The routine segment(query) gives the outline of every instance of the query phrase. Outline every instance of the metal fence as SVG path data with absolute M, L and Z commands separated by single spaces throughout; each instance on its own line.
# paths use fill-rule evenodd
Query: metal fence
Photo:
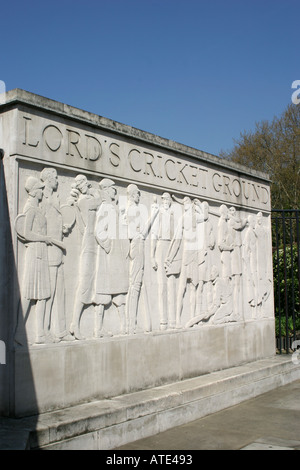
M 300 210 L 272 210 L 272 233 L 273 255 L 274 289 L 276 332 L 276 336 L 277 350 L 280 354 L 284 352 L 288 354 L 293 352 L 293 343 L 300 338 L 300 234 L 299 226 Z

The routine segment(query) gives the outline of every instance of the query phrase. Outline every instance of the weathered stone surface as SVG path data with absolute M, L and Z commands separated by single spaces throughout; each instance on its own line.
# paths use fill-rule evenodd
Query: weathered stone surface
M 23 416 L 60 410 L 88 402 L 151 389 L 272 356 L 275 352 L 270 219 L 270 184 L 267 176 L 183 145 L 21 90 L 7 92 L 0 108 L 2 144 L 4 152 L 1 168 L 0 239 L 1 278 L 0 287 L 1 339 L 6 347 L 6 364 L 0 365 L 0 411 L 2 415 Z

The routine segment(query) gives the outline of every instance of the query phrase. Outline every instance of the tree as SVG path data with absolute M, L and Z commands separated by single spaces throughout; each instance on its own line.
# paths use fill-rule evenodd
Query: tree
M 300 105 L 290 104 L 279 118 L 275 116 L 272 122 L 267 121 L 263 121 L 256 123 L 254 131 L 247 131 L 241 132 L 239 139 L 234 141 L 235 145 L 231 151 L 222 151 L 220 154 L 221 157 L 229 160 L 269 174 L 271 181 L 272 209 L 297 209 L 300 205 Z

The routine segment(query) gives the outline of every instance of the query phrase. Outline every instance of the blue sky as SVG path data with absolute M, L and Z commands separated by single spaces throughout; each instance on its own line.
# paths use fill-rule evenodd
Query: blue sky
M 254 129 L 255 122 L 279 116 L 291 101 L 292 82 L 300 79 L 299 53 L 300 47 L 300 0 L 64 0 L 47 2 L 39 0 L 12 1 L 1 3 L 1 41 L 0 80 L 4 81 L 7 89 L 20 88 L 106 117 L 216 155 L 222 150 L 230 150 L 241 131 Z

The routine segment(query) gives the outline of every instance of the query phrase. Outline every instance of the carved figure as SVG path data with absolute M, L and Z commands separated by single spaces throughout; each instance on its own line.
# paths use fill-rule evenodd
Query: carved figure
M 102 202 L 97 212 L 95 232 L 96 239 L 99 244 L 96 269 L 96 291 L 95 295 L 96 313 L 95 337 L 111 336 L 111 334 L 104 330 L 103 325 L 105 307 L 112 302 L 117 307 L 120 319 L 120 330 L 121 334 L 125 334 L 127 329 L 126 325 L 125 306 L 128 289 L 128 259 L 129 243 L 127 239 L 121 239 L 120 236 L 119 226 L 120 216 L 117 203 L 117 190 L 113 181 L 109 179 L 103 179 L 99 184 L 102 198 Z
M 28 198 L 24 207 L 23 213 L 17 217 L 16 224 L 16 230 L 20 239 L 26 244 L 26 253 L 25 257 L 22 290 L 22 300 L 21 300 L 24 317 L 24 325 L 27 321 L 32 303 L 35 302 L 36 328 L 36 343 L 39 344 L 46 342 L 45 320 L 45 314 L 46 302 L 51 296 L 50 278 L 49 271 L 47 245 L 60 244 L 47 235 L 47 221 L 40 207 L 40 202 L 42 201 L 44 184 L 38 179 L 31 176 L 26 180 L 25 189 L 28 194 Z M 15 339 L 22 344 L 22 341 L 19 336 L 20 332 L 20 317 L 21 313 L 20 309 Z
M 272 270 L 268 262 L 264 261 L 270 259 L 270 255 L 266 257 L 266 251 L 271 245 L 270 237 L 268 230 L 264 227 L 263 220 L 263 216 L 262 212 L 259 212 L 256 217 L 255 233 L 257 237 L 257 258 L 258 256 L 257 264 L 258 286 L 258 296 L 257 303 L 261 309 L 269 297 L 272 290 L 272 276 L 270 273 Z M 261 310 L 261 316 L 263 313 Z
M 46 334 L 50 341 L 58 342 L 63 340 L 66 341 L 74 340 L 73 336 L 69 334 L 66 327 L 65 304 L 65 284 L 63 260 L 64 254 L 63 246 L 52 245 L 48 245 L 48 259 L 50 279 L 51 293 L 50 298 L 46 304 L 45 321 Z M 60 207 L 60 200 L 57 192 L 58 186 L 58 178 L 56 169 L 52 168 L 45 168 L 41 173 L 40 178 L 44 183 L 43 196 L 41 207 L 45 215 L 47 222 L 47 235 L 54 239 L 58 240 L 62 242 L 63 238 L 63 233 L 67 233 L 67 228 L 63 226 L 63 219 Z M 56 319 L 57 330 L 56 334 L 52 326 Z
M 232 274 L 231 259 L 231 253 L 234 248 L 234 244 L 233 239 L 229 231 L 228 220 L 229 219 L 227 206 L 223 204 L 220 207 L 220 217 L 218 225 L 218 245 L 221 252 L 221 264 L 222 268 L 221 273 L 221 277 L 225 279 L 230 279 Z
M 95 280 L 97 249 L 97 243 L 95 237 L 95 228 L 96 212 L 101 202 L 99 191 L 95 191 L 88 182 L 85 175 L 77 175 L 71 193 L 71 198 L 68 203 L 73 203 L 76 209 L 76 220 L 82 235 L 81 254 L 80 258 L 78 287 L 77 288 L 73 316 L 72 322 L 70 328 L 70 332 L 77 339 L 84 339 L 80 331 L 80 320 L 84 307 L 95 303 Z
M 126 306 L 126 319 L 128 326 L 128 331 L 130 335 L 136 333 L 138 304 L 144 275 L 144 250 L 145 240 L 157 215 L 159 210 L 157 204 L 152 205 L 152 213 L 150 217 L 147 221 L 140 205 L 140 189 L 134 184 L 130 184 L 127 188 L 128 205 L 126 213 L 126 219 L 128 227 L 128 238 L 130 242 L 129 261 L 129 287 Z M 146 329 L 150 329 L 150 318 L 146 317 Z M 148 316 L 148 305 L 146 309 Z
M 174 234 L 174 211 L 172 207 L 172 200 L 169 193 L 163 193 L 162 198 L 162 204 L 160 207 L 158 216 L 156 219 L 152 229 L 151 246 L 151 260 L 152 268 L 157 272 L 158 284 L 158 296 L 160 319 L 160 329 L 164 330 L 168 328 L 175 328 L 176 324 L 176 304 L 175 300 L 176 296 L 175 291 L 176 286 L 175 285 L 176 279 L 174 273 L 167 276 L 165 268 L 165 263 L 170 244 Z
M 180 271 L 177 296 L 176 311 L 176 328 L 181 328 L 181 318 L 185 293 L 188 286 L 190 287 L 190 316 L 195 317 L 196 294 L 196 290 L 199 280 L 199 260 L 198 253 L 200 245 L 198 224 L 204 221 L 201 203 L 196 200 L 193 204 L 189 197 L 183 198 L 183 206 L 184 212 L 178 224 L 175 235 L 171 243 L 168 253 L 165 265 L 166 273 L 174 272 L 174 268 L 173 264 L 177 265 L 180 259 Z
M 208 306 L 211 293 L 211 287 L 212 281 L 211 277 L 212 259 L 211 253 L 215 246 L 215 238 L 214 234 L 213 227 L 209 219 L 209 205 L 206 201 L 202 202 L 203 216 L 203 225 L 202 236 L 203 234 L 202 246 L 200 250 L 198 255 L 199 259 L 199 282 L 197 290 L 197 310 L 199 313 L 206 310 Z
M 242 245 L 241 231 L 246 227 L 247 223 L 247 219 L 241 220 L 235 208 L 236 207 L 230 207 L 228 214 L 228 230 L 230 239 L 233 241 L 233 249 L 230 253 L 231 267 L 231 275 L 233 287 L 233 297 L 234 313 L 237 320 L 242 320 L 242 312 L 243 310 L 241 293 L 242 285 L 241 281 L 242 273 L 242 253 L 241 249 Z
M 191 327 L 199 323 L 203 322 L 207 322 L 215 324 L 220 324 L 229 322 L 236 321 L 235 317 L 233 314 L 233 305 L 232 290 L 230 284 L 230 280 L 227 278 L 224 279 L 220 278 L 218 270 L 216 266 L 212 266 L 211 275 L 213 287 L 213 298 L 211 306 L 209 307 L 207 311 L 191 319 L 186 325 L 186 327 Z
M 250 306 L 254 308 L 257 306 L 258 296 L 258 262 L 257 239 L 257 234 L 255 230 L 255 219 L 253 215 L 248 215 L 248 227 L 246 231 L 243 248 L 244 250 L 245 270 L 247 274 L 247 299 Z

